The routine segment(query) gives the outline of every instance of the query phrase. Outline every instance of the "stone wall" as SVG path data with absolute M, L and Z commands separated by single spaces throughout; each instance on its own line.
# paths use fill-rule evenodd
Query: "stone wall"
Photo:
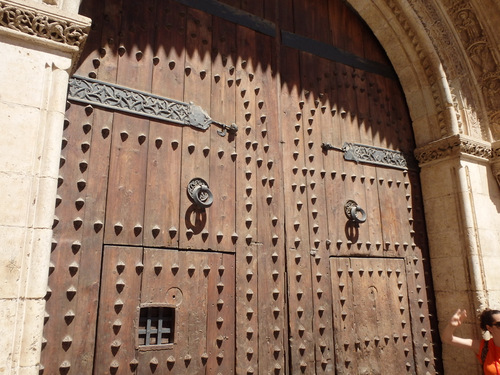
M 0 123 L 0 190 L 3 194 L 0 210 L 0 318 L 2 322 L 0 329 L 0 374 L 37 374 L 41 346 L 49 261 L 52 236 L 52 226 L 58 176 L 58 171 L 69 71 L 81 48 L 63 35 L 51 39 L 36 34 L 55 25 L 77 24 L 83 30 L 88 27 L 88 20 L 77 16 L 65 17 L 62 11 L 53 12 L 52 8 L 39 4 L 1 1 L 0 6 L 2 24 L 0 28 L 0 111 L 2 119 Z M 24 13 L 26 17 L 23 22 L 15 20 L 13 8 Z

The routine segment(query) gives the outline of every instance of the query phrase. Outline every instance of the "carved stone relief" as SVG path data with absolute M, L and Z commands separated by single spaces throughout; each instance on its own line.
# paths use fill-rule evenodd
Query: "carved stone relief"
M 486 112 L 481 103 L 481 90 L 477 83 L 466 73 L 469 69 L 467 62 L 467 54 L 457 44 L 456 34 L 446 21 L 447 16 L 443 12 L 438 5 L 438 2 L 425 2 L 414 0 L 409 0 L 410 3 L 420 20 L 435 48 L 436 53 L 438 54 L 443 65 L 451 92 L 453 104 L 457 115 L 458 126 L 459 133 L 481 139 L 490 140 L 490 135 L 487 126 L 487 117 Z
M 57 42 L 67 46 L 79 48 L 83 46 L 90 30 L 89 26 L 66 20 L 53 14 L 29 7 L 22 7 L 17 3 L 10 4 L 6 1 L 0 1 L 0 26 L 12 30 L 28 35 Z
M 471 62 L 471 66 L 475 76 L 481 88 L 484 102 L 487 112 L 492 134 L 494 139 L 500 139 L 500 77 L 499 56 L 497 56 L 489 40 L 479 19 L 471 1 L 465 0 L 447 0 L 443 2 L 455 25 L 459 36 L 466 52 Z
M 485 159 L 490 159 L 492 156 L 492 149 L 489 143 L 477 141 L 462 135 L 457 134 L 428 144 L 428 145 L 415 149 L 415 155 L 421 167 L 422 166 L 430 162 L 449 157 L 456 157 L 464 154 Z

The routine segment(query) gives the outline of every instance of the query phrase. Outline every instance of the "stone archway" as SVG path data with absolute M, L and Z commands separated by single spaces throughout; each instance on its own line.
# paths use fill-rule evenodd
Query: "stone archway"
M 494 246 L 498 241 L 500 193 L 489 167 L 489 160 L 498 162 L 500 145 L 492 141 L 499 139 L 498 120 L 499 105 L 492 100 L 498 80 L 498 50 L 494 35 L 498 28 L 498 4 L 493 1 L 436 1 L 422 5 L 413 1 L 403 4 L 393 0 L 370 2 L 351 0 L 350 4 L 368 24 L 386 50 L 399 76 L 411 112 L 422 170 L 422 181 L 432 260 L 439 317 L 444 323 L 453 307 L 449 302 L 473 309 L 499 303 L 499 293 L 491 287 L 499 282 L 492 267 L 498 260 Z M 35 225 L 34 216 L 20 212 L 15 218 L 8 205 L 0 213 L 0 227 L 11 234 L 13 225 L 26 238 L 36 238 L 22 243 L 6 241 L 17 253 L 32 260 L 18 264 L 16 259 L 5 257 L 1 265 L 21 276 L 9 278 L 5 283 L 2 295 L 2 307 L 8 312 L 2 342 L 11 349 L 3 366 L 12 369 L 26 368 L 35 375 L 41 337 L 36 334 L 23 337 L 24 327 L 35 327 L 34 332 L 39 332 L 42 319 L 43 293 L 37 284 L 43 285 L 47 272 L 47 258 L 50 247 L 50 224 L 52 220 L 57 174 L 57 159 L 54 155 L 60 144 L 60 132 L 54 132 L 55 136 L 38 145 L 40 152 L 33 153 L 29 163 L 9 151 L 28 147 L 25 138 L 10 137 L 2 157 L 3 184 L 15 186 L 21 176 L 35 176 L 35 202 L 32 210 L 37 212 Z M 53 91 L 46 106 L 33 105 L 34 109 L 55 115 L 33 117 L 31 123 L 40 127 L 61 126 L 68 67 L 64 63 L 57 67 L 58 56 L 75 61 L 78 48 L 69 47 L 65 40 L 48 41 L 42 31 L 32 24 L 22 28 L 15 25 L 15 20 L 6 18 L 0 25 L 0 31 L 9 47 L 6 52 L 11 58 L 2 59 L 2 71 L 8 72 L 12 61 L 25 66 L 26 71 L 35 68 L 42 72 L 48 66 L 46 77 L 34 86 L 29 75 L 16 75 L 15 86 L 43 95 L 47 82 L 51 82 Z M 49 0 L 30 2 L 4 0 L 2 10 L 10 7 L 59 22 L 63 20 L 84 30 L 90 24 L 76 15 L 80 0 Z M 10 103 L 1 109 L 7 119 L 3 126 L 15 135 L 19 122 L 11 119 L 13 115 L 26 113 L 26 100 L 3 94 L 0 101 Z M 454 373 L 471 373 L 475 367 L 474 360 L 452 361 L 454 354 L 445 352 L 445 370 Z M 32 195 L 15 195 L 11 196 L 17 207 L 33 207 Z M 21 51 L 42 50 L 44 58 L 34 61 L 27 53 L 13 59 L 16 50 Z M 12 92 L 11 81 L 4 81 L 5 93 Z M 451 223 L 443 221 L 443 209 L 453 219 Z M 38 159 L 50 166 L 41 172 Z M 44 235 L 32 237 L 34 227 Z M 478 333 L 472 324 L 467 331 Z

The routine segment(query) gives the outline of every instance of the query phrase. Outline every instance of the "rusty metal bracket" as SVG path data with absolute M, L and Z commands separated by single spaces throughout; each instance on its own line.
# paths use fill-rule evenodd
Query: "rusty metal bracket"
M 68 94 L 68 100 L 132 114 L 148 118 L 189 126 L 203 130 L 208 129 L 212 124 L 221 128 L 217 133 L 221 136 L 225 136 L 228 132 L 233 134 L 237 132 L 238 128 L 236 124 L 227 125 L 214 120 L 200 107 L 191 102 L 187 103 L 159 96 L 149 93 L 89 78 L 77 76 L 72 76 L 69 81 Z

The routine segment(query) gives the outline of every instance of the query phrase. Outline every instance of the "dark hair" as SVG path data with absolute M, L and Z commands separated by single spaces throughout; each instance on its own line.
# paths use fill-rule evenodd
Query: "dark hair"
M 493 322 L 494 322 L 493 315 L 496 314 L 500 314 L 500 310 L 494 310 L 487 308 L 481 313 L 480 318 L 480 327 L 483 331 L 487 331 L 487 325 L 492 326 Z

